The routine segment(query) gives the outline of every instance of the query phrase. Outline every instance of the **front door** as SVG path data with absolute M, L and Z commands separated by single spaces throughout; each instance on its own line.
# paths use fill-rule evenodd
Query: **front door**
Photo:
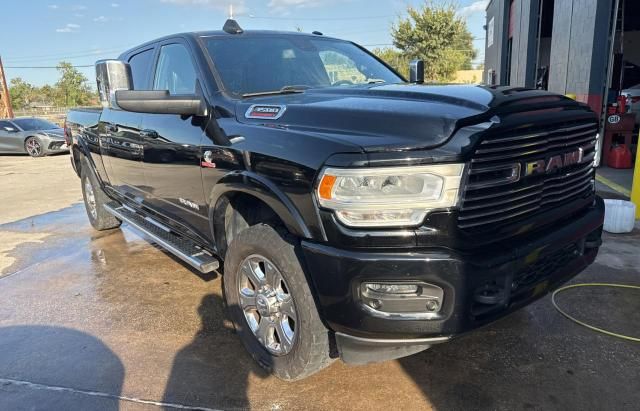
M 112 108 L 105 108 L 101 115 L 99 127 L 100 144 L 103 160 L 110 183 L 119 193 L 140 202 L 146 198 L 148 189 L 145 178 L 143 161 L 144 155 L 143 137 L 140 135 L 142 119 L 142 114 L 124 111 Z M 150 76 L 155 49 L 151 46 L 134 52 L 126 61 L 130 65 L 133 82 L 134 90 L 144 90 L 149 88 Z
M 149 195 L 148 201 L 152 208 L 172 220 L 186 225 L 205 238 L 209 231 L 207 207 L 203 190 L 201 170 L 201 146 L 204 134 L 204 120 L 200 117 L 160 114 L 143 114 L 142 126 L 145 172 Z M 171 95 L 189 94 L 193 95 L 196 90 L 197 76 L 194 63 L 186 45 L 180 42 L 168 41 L 160 45 L 153 83 L 153 90 L 168 90 Z

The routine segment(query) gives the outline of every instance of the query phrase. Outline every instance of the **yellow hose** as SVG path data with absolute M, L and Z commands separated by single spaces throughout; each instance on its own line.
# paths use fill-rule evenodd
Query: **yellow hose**
M 558 306 L 555 300 L 556 295 L 561 292 L 574 288 L 583 287 L 608 287 L 640 290 L 640 286 L 605 283 L 585 283 L 581 284 L 575 284 L 562 287 L 554 291 L 551 298 L 552 304 L 563 316 L 572 321 L 591 330 L 604 334 L 629 341 L 640 342 L 640 338 L 633 337 L 608 331 L 588 324 L 575 318 L 567 313 Z

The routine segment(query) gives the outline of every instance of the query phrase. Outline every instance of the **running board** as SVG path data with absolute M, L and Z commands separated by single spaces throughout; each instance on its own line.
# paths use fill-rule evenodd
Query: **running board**
M 170 229 L 159 223 L 149 217 L 144 217 L 128 207 L 112 202 L 103 206 L 110 214 L 134 227 L 151 238 L 159 245 L 202 273 L 207 273 L 215 270 L 219 268 L 219 261 L 214 257 L 197 245 L 193 241 L 179 236 L 170 231 Z

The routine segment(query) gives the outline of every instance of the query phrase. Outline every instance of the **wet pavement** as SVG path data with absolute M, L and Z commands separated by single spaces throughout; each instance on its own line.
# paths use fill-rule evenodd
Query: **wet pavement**
M 196 273 L 124 226 L 122 230 L 98 233 L 90 228 L 82 205 L 78 205 L 0 226 L 0 238 L 21 238 L 3 249 L 11 265 L 0 271 L 0 410 L 46 410 L 249 409 L 267 410 L 290 409 L 328 410 L 345 409 L 434 409 L 441 410 L 464 409 L 595 409 L 636 410 L 640 401 L 640 344 L 600 335 L 571 323 L 557 313 L 546 298 L 486 328 L 405 359 L 367 366 L 349 367 L 339 362 L 303 381 L 287 384 L 260 370 L 245 351 L 224 315 L 220 276 Z M 580 289 L 557 296 L 561 306 L 581 318 L 620 332 L 640 336 L 640 293 L 605 289 Z M 577 278 L 576 282 L 599 281 L 640 284 L 639 232 L 632 235 L 606 237 L 598 262 Z

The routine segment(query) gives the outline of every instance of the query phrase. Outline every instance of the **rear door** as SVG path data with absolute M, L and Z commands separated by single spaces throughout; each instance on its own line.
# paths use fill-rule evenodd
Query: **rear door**
M 23 142 L 21 136 L 20 130 L 14 124 L 9 121 L 4 120 L 0 120 L 0 152 L 8 153 L 15 152 L 24 152 L 23 146 Z
M 147 190 L 143 164 L 144 151 L 142 138 L 140 134 L 142 118 L 142 114 L 109 108 L 105 108 L 102 113 L 99 126 L 101 141 L 101 150 L 111 185 L 121 194 L 140 202 L 147 196 Z M 132 71 L 134 89 L 143 90 L 148 89 L 155 48 L 149 47 L 135 52 L 127 59 Z
M 201 147 L 205 126 L 204 119 L 198 117 L 163 114 L 144 114 L 142 121 L 145 173 L 150 196 L 147 200 L 153 208 L 168 218 L 188 226 L 204 237 L 209 230 L 206 204 L 203 190 L 201 168 Z M 198 71 L 189 45 L 180 39 L 165 41 L 159 44 L 153 78 L 153 90 L 168 90 L 171 95 L 186 95 L 195 93 L 198 82 Z

